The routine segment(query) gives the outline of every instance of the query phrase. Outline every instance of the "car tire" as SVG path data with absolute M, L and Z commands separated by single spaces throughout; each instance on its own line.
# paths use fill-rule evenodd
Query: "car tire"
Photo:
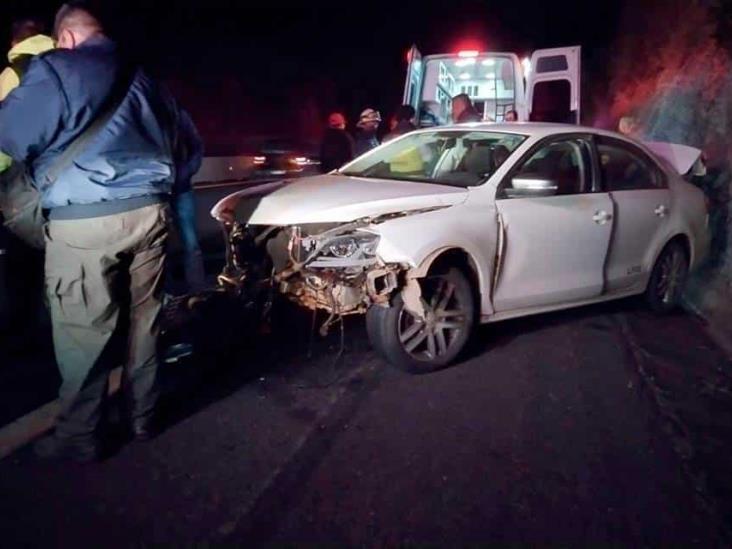
M 683 245 L 677 241 L 672 241 L 663 249 L 656 262 L 652 271 L 645 294 L 646 301 L 653 312 L 660 314 L 665 314 L 671 312 L 680 305 L 689 267 L 688 255 Z
M 427 318 L 422 320 L 407 310 L 401 294 L 396 295 L 390 307 L 371 306 L 367 314 L 367 329 L 370 341 L 376 352 L 397 368 L 415 374 L 422 374 L 437 371 L 451 364 L 465 348 L 475 324 L 476 310 L 475 296 L 469 280 L 461 270 L 453 267 L 439 273 L 433 273 L 420 280 L 423 304 L 427 312 Z

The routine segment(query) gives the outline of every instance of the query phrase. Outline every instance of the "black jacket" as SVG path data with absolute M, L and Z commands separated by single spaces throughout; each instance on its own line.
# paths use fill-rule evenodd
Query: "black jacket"
M 320 169 L 324 174 L 339 168 L 354 158 L 354 142 L 351 136 L 345 130 L 330 128 L 327 129 L 321 144 L 320 157 Z
M 358 127 L 355 137 L 355 156 L 359 156 L 378 146 L 379 146 L 376 130 L 365 130 Z
M 393 130 L 388 134 L 384 137 L 383 142 L 389 141 L 395 138 L 410 132 L 416 129 L 416 128 L 410 121 L 406 120 L 400 120 L 397 124 Z

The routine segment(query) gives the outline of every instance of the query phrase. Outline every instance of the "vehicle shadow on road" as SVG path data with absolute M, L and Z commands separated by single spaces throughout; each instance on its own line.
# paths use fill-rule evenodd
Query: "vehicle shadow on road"
M 344 345 L 342 349 L 340 328 L 337 324 L 325 338 L 317 334 L 317 329 L 325 317 L 317 315 L 314 335 L 312 313 L 290 304 L 282 304 L 277 318 L 271 325 L 263 327 L 247 318 L 245 311 L 236 309 L 236 304 L 222 302 L 210 307 L 187 330 L 189 337 L 193 331 L 194 355 L 174 363 L 161 365 L 161 397 L 158 409 L 162 431 L 167 430 L 247 386 L 256 382 L 266 383 L 275 378 L 292 389 L 318 389 L 348 382 L 347 378 L 354 358 L 370 351 L 361 318 L 347 318 L 344 324 Z M 112 436 L 111 455 L 115 454 L 127 441 L 121 430 Z M 274 392 L 273 398 L 288 399 L 287 391 Z
M 647 309 L 642 301 L 637 298 L 628 298 L 615 301 L 517 318 L 479 326 L 462 358 L 465 361 L 475 358 L 492 349 L 505 347 L 514 343 L 518 338 L 570 322 L 588 322 L 593 329 L 604 330 L 610 330 L 609 326 L 600 321 L 601 317 L 622 313 L 637 313 Z

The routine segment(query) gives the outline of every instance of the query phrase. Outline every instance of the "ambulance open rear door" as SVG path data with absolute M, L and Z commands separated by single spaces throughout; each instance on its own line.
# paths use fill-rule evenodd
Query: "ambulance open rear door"
M 404 93 L 403 100 L 403 104 L 408 104 L 414 107 L 418 114 L 421 101 L 421 92 L 424 68 L 421 55 L 415 44 L 409 49 L 408 58 L 408 66 Z
M 527 78 L 527 102 L 530 121 L 556 122 L 575 124 L 580 124 L 581 47 L 576 45 L 571 47 L 536 50 L 531 56 L 531 71 Z

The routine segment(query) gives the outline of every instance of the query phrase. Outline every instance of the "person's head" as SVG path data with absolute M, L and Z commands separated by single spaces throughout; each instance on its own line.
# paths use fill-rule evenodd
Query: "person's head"
M 516 110 L 510 110 L 505 113 L 504 117 L 504 121 L 507 122 L 514 122 L 518 121 L 518 114 Z
M 618 126 L 618 131 L 623 134 L 628 136 L 632 136 L 638 133 L 638 123 L 637 119 L 633 116 L 624 116 L 620 118 Z
M 493 148 L 493 152 L 492 156 L 495 170 L 503 164 L 510 154 L 509 150 L 506 146 L 502 145 L 497 145 Z
M 375 131 L 378 127 L 381 121 L 381 117 L 379 112 L 371 108 L 366 108 L 361 114 L 357 126 L 362 129 L 369 131 Z
M 398 121 L 396 115 L 392 115 L 389 119 L 389 130 L 391 131 L 395 130 L 396 126 L 398 125 Z
M 34 19 L 22 19 L 14 22 L 11 27 L 11 47 L 13 47 L 27 39 L 45 32 L 45 26 L 41 21 Z
M 104 34 L 103 28 L 98 18 L 86 7 L 81 3 L 73 2 L 62 5 L 56 15 L 54 27 L 54 33 L 57 43 L 57 47 L 67 49 L 74 49 L 95 36 L 100 36 Z
M 334 112 L 329 115 L 328 120 L 328 127 L 333 129 L 337 129 L 344 130 L 346 127 L 346 118 L 342 113 L 338 112 Z
M 462 114 L 464 112 L 472 107 L 472 103 L 469 96 L 463 93 L 455 96 L 452 100 L 452 114 L 453 120 L 457 120 Z
M 416 115 L 416 110 L 410 105 L 406 104 L 400 106 L 396 111 L 395 116 L 397 123 L 405 121 L 412 123 L 414 123 Z

